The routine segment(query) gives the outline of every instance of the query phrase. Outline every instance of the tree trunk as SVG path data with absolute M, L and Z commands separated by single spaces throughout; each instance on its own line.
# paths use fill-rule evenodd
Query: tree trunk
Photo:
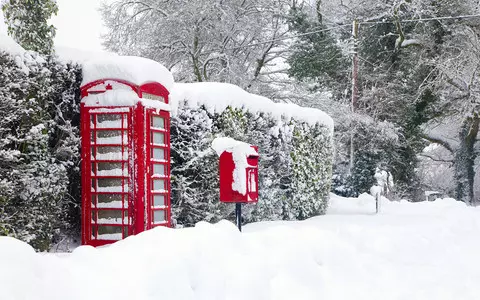
M 478 115 L 474 115 L 474 116 L 465 120 L 462 126 L 459 134 L 460 142 L 459 148 L 455 153 L 454 166 L 455 170 L 456 190 L 456 198 L 468 204 L 474 205 L 474 176 L 475 178 L 474 163 L 477 155 L 475 152 L 474 147 L 479 128 L 479 119 Z
M 199 65 L 200 65 L 199 58 L 200 49 L 199 48 L 199 40 L 200 30 L 198 25 L 196 25 L 195 28 L 195 35 L 193 41 L 193 50 L 191 54 L 193 67 L 194 74 L 197 82 L 203 82 L 202 76 Z

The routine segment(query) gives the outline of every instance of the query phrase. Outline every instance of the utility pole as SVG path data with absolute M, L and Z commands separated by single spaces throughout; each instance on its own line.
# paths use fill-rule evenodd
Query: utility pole
M 358 96 L 358 70 L 359 66 L 358 61 L 358 38 L 359 24 L 357 19 L 354 19 L 352 27 L 353 46 L 352 69 L 352 89 L 351 108 L 351 112 L 354 113 L 357 106 Z M 354 137 L 352 132 L 350 139 L 350 174 L 352 173 L 354 164 Z
M 359 26 L 358 21 L 356 18 L 353 22 L 352 30 L 353 42 L 353 48 L 352 71 L 352 92 L 351 107 L 351 111 L 354 112 L 356 108 L 357 104 L 358 96 L 358 66 L 359 68 L 358 61 L 358 34 Z

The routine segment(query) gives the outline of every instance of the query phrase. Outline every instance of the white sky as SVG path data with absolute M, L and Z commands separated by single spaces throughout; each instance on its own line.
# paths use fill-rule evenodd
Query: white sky
M 53 17 L 51 21 L 53 25 L 57 28 L 55 43 L 58 46 L 94 51 L 98 51 L 102 50 L 100 35 L 104 30 L 100 13 L 97 11 L 103 0 L 56 0 L 59 7 L 58 15 Z M 7 32 L 3 20 L 3 14 L 0 13 L 0 32 Z

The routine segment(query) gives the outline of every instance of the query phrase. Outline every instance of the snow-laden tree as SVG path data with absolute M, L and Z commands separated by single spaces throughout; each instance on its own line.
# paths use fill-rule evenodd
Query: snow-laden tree
M 250 0 L 240 1 L 234 0 L 194 1 L 180 0 L 160 1 L 146 0 L 134 1 L 120 0 L 102 7 L 103 16 L 108 32 L 104 37 L 104 44 L 107 49 L 118 53 L 143 56 L 160 62 L 173 72 L 177 81 L 216 81 L 232 83 L 251 90 L 262 84 L 265 76 L 286 70 L 268 70 L 274 60 L 284 55 L 283 41 L 281 40 L 287 33 L 284 17 L 288 1 L 280 0 Z
M 291 53 L 287 61 L 290 67 L 289 74 L 300 81 L 309 80 L 314 82 L 314 88 L 328 91 L 333 93 L 336 98 L 340 98 L 349 84 L 350 71 L 348 58 L 344 54 L 337 41 L 335 36 L 328 26 L 324 24 L 324 19 L 322 1 L 318 0 L 316 2 L 315 12 L 313 14 L 311 7 L 304 3 L 291 7 L 289 15 L 289 23 L 290 27 L 298 36 L 290 48 Z
M 480 122 L 480 77 L 478 73 L 480 66 L 480 26 L 477 21 L 461 21 L 448 27 L 449 33 L 442 46 L 442 54 L 436 62 L 437 70 L 435 79 L 431 83 L 438 97 L 435 108 L 440 116 L 432 120 L 425 128 L 425 138 L 432 142 L 439 144 L 452 153 L 456 184 L 456 198 L 471 204 L 474 199 L 474 193 L 475 161 L 477 157 L 477 139 Z
M 290 74 L 303 81 L 315 83 L 318 89 L 329 92 L 337 102 L 327 105 L 327 101 L 310 102 L 312 106 L 320 107 L 332 115 L 336 122 L 336 141 L 337 157 L 335 161 L 334 191 L 349 196 L 368 191 L 375 182 L 374 174 L 377 167 L 387 168 L 398 182 L 397 193 L 403 187 L 410 189 L 407 193 L 414 194 L 416 154 L 418 150 L 420 137 L 416 131 L 419 125 L 413 126 L 414 118 L 409 118 L 415 107 L 414 101 L 417 97 L 415 86 L 419 86 L 423 80 L 424 64 L 419 64 L 414 60 L 422 54 L 411 41 L 409 47 L 401 47 L 404 41 L 413 40 L 412 26 L 405 28 L 396 26 L 398 19 L 413 15 L 410 8 L 400 1 L 325 1 L 317 0 L 291 10 L 291 27 L 301 34 L 308 33 L 297 37 L 299 41 L 292 46 L 292 52 L 288 61 L 291 65 Z M 351 62 L 353 46 L 351 26 L 354 19 L 361 21 L 358 47 L 360 66 L 358 86 L 360 96 L 354 113 L 349 109 L 351 94 Z M 379 21 L 379 24 L 365 24 L 364 21 Z M 354 155 L 350 157 L 353 142 Z
M 49 60 L 34 52 L 26 52 L 23 57 L 18 56 L 14 58 L 8 54 L 0 53 L 0 210 L 0 235 L 10 235 L 27 242 L 39 250 L 48 250 L 58 237 L 76 225 L 74 220 L 78 221 L 78 203 L 71 199 L 79 193 L 78 167 L 79 155 L 79 136 L 78 123 L 80 70 L 76 67 Z
M 425 148 L 420 155 L 419 174 L 420 172 L 421 183 L 424 191 L 436 191 L 446 195 L 450 195 L 453 197 L 455 194 L 455 184 L 453 164 L 453 158 L 451 153 L 443 147 L 436 144 L 432 144 Z M 478 186 L 477 191 L 478 193 Z
M 171 125 L 171 135 L 172 183 L 172 200 L 174 217 L 178 223 L 184 226 L 192 226 L 201 220 L 212 222 L 219 221 L 220 212 L 218 204 L 219 200 L 218 181 L 218 158 L 216 154 L 211 148 L 211 144 L 214 138 L 213 120 L 204 108 L 191 108 L 185 102 L 180 104 L 181 108 L 172 118 Z
M 8 29 L 8 33 L 25 49 L 35 51 L 44 54 L 49 54 L 53 52 L 53 40 L 56 30 L 54 26 L 48 23 L 49 19 L 58 12 L 58 8 L 56 0 L 3 0 L 2 8 Z
M 478 18 L 465 17 L 479 12 L 478 1 L 406 1 L 388 1 L 383 11 L 375 9 L 375 13 L 369 12 L 363 20 L 374 21 L 376 24 L 365 24 L 361 30 L 366 46 L 361 54 L 364 61 L 362 72 L 363 79 L 362 100 L 369 113 L 381 118 L 393 120 L 401 126 L 405 140 L 410 146 L 398 152 L 405 161 L 415 162 L 415 157 L 423 148 L 419 137 L 440 145 L 451 152 L 455 177 L 455 197 L 467 203 L 472 203 L 474 196 L 475 161 L 477 156 L 476 143 L 479 127 L 478 107 L 479 89 L 478 67 L 480 60 L 478 55 L 480 47 Z M 461 18 L 447 18 L 451 16 L 458 16 Z M 410 165 L 401 166 L 397 167 L 405 168 Z M 393 105 L 396 109 L 390 110 Z

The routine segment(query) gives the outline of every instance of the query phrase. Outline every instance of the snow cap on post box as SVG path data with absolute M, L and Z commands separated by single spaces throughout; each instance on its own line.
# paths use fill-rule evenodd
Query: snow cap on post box
M 253 166 L 249 164 L 248 159 L 252 157 L 258 158 L 258 152 L 255 147 L 249 144 L 226 137 L 223 137 L 217 138 L 212 142 L 212 147 L 220 157 L 220 169 L 221 201 L 226 202 L 246 202 L 250 201 L 247 187 L 250 183 L 247 179 L 247 169 L 252 167 L 257 168 L 257 165 Z M 227 184 L 231 184 L 231 191 L 224 191 L 226 190 L 221 187 L 226 185 L 226 179 L 223 173 L 225 166 L 222 166 L 222 157 L 224 157 L 226 153 L 230 155 L 232 160 L 233 166 L 227 166 L 227 169 L 233 167 L 232 174 L 228 174 L 228 177 L 233 176 L 232 181 Z M 230 192 L 233 194 L 228 196 L 230 199 L 225 199 Z M 237 201 L 240 199 L 233 199 L 235 198 L 243 198 L 243 201 Z M 257 189 L 255 182 L 255 193 Z M 237 196 L 244 196 L 242 197 L 235 197 Z M 251 201 L 257 201 L 255 199 Z

